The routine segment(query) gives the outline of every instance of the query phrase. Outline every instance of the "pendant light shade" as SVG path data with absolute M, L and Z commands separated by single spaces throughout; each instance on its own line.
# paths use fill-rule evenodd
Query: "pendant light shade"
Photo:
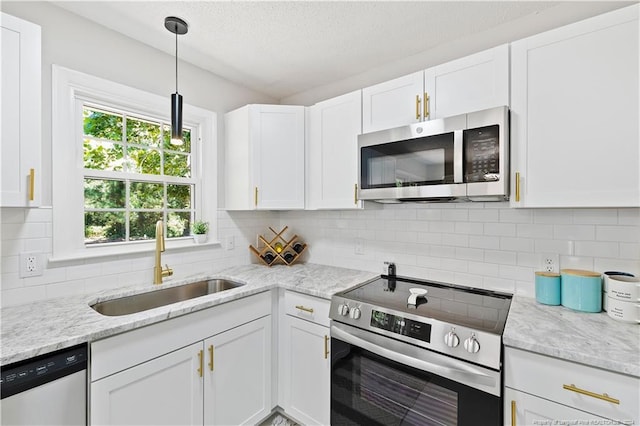
M 183 107 L 182 95 L 179 94 L 178 89 L 178 35 L 186 34 L 188 30 L 188 24 L 182 19 L 175 17 L 167 17 L 165 20 L 165 28 L 175 34 L 176 44 L 175 64 L 176 72 L 176 91 L 171 96 L 171 145 L 183 145 L 182 122 L 182 113 Z

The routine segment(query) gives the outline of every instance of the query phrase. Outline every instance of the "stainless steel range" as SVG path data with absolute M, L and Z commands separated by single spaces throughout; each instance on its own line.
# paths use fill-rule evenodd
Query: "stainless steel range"
M 502 425 L 502 335 L 511 302 L 511 294 L 502 293 L 394 276 L 395 268 L 390 268 L 391 274 L 337 294 L 332 298 L 330 316 L 332 320 L 331 424 L 404 425 Z

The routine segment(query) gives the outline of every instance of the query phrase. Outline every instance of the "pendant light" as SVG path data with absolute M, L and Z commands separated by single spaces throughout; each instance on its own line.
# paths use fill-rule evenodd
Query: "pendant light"
M 176 92 L 171 95 L 171 139 L 170 143 L 173 145 L 183 145 L 182 124 L 182 96 L 178 92 L 178 35 L 182 35 L 188 33 L 188 24 L 183 20 L 177 17 L 165 17 L 165 28 L 175 34 L 176 44 L 175 66 L 176 70 Z

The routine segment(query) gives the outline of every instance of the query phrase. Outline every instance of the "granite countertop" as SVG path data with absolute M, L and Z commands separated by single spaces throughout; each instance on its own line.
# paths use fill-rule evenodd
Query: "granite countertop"
M 605 312 L 597 313 L 587 313 L 579 312 L 560 306 L 539 305 L 534 299 L 515 296 L 512 302 L 503 337 L 503 343 L 507 346 L 525 350 L 636 377 L 640 377 L 640 326 L 613 320 Z
M 166 280 L 161 287 L 148 284 L 105 291 L 91 295 L 83 295 L 46 300 L 36 304 L 2 308 L 0 315 L 1 322 L 0 331 L 0 364 L 5 365 L 78 344 L 93 341 L 144 326 L 200 310 L 279 287 L 327 299 L 337 292 L 380 276 L 370 272 L 312 264 L 279 265 L 270 268 L 262 265 L 250 264 L 223 269 L 214 274 L 193 276 L 179 281 Z M 212 278 L 223 278 L 241 282 L 246 285 L 229 290 L 129 315 L 107 317 L 96 312 L 89 306 L 95 303 L 115 298 Z

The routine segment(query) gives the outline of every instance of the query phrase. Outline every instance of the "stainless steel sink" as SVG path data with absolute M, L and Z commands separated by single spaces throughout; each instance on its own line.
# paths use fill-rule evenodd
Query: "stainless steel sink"
M 236 288 L 244 285 L 244 284 L 224 279 L 213 279 L 206 281 L 200 281 L 184 285 L 110 300 L 98 303 L 90 306 L 97 312 L 107 316 L 117 316 L 135 313 L 162 306 Z

